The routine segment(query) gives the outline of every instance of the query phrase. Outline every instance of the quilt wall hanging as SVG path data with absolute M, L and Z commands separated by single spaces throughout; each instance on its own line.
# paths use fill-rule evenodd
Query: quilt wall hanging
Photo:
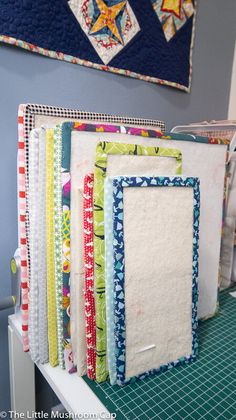
M 28 330 L 28 301 L 29 279 L 30 269 L 29 246 L 29 236 L 30 232 L 29 227 L 28 195 L 29 195 L 29 138 L 31 130 L 44 126 L 55 125 L 70 120 L 81 120 L 85 122 L 113 122 L 117 124 L 123 124 L 139 126 L 143 127 L 156 128 L 160 127 L 161 131 L 165 131 L 165 124 L 163 121 L 148 119 L 136 118 L 96 113 L 92 112 L 81 111 L 77 109 L 71 109 L 39 104 L 22 104 L 19 106 L 18 117 L 18 169 L 17 167 L 18 180 L 18 237 L 21 259 L 21 278 L 22 300 L 22 329 L 23 345 L 24 351 L 29 351 Z M 1 8 L 0 13 L 3 13 L 4 8 Z
M 116 364 L 117 384 L 123 385 L 133 378 L 142 378 L 150 374 L 163 372 L 175 366 L 194 360 L 197 353 L 197 340 L 198 256 L 199 222 L 200 200 L 199 182 L 197 178 L 165 177 L 121 177 L 113 180 L 113 217 L 114 243 L 113 279 L 114 291 Z
M 46 56 L 97 69 L 174 87 L 189 92 L 191 83 L 192 63 L 192 52 L 194 35 L 196 8 L 196 0 L 121 0 L 56 0 L 52 2 L 45 0 L 35 2 L 15 0 L 11 2 L 4 0 L 1 2 L 0 19 L 0 41 L 20 47 Z

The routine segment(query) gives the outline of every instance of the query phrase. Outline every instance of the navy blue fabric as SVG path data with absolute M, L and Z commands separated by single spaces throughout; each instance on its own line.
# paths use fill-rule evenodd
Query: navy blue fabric
M 15 38 L 49 50 L 60 52 L 103 65 L 103 63 L 77 21 L 66 0 L 1 0 L 0 15 L 0 34 L 10 36 Z M 141 30 L 127 45 L 124 49 L 109 62 L 109 66 L 115 67 L 177 83 L 189 87 L 189 59 L 192 31 L 192 19 L 191 17 L 169 42 L 166 41 L 161 24 L 153 8 L 151 0 L 128 0 L 139 23 Z

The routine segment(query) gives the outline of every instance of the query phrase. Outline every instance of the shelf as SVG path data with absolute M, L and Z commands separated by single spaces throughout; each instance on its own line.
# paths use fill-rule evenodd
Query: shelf
M 97 415 L 102 413 L 110 415 L 105 407 L 89 387 L 84 380 L 76 375 L 76 373 L 70 375 L 64 370 L 62 370 L 59 366 L 52 368 L 49 363 L 45 364 L 40 364 L 36 363 L 36 365 L 51 387 L 67 411 L 74 414 L 88 413 L 97 414 Z M 22 341 L 21 330 L 21 315 L 20 313 L 9 316 L 9 324 L 21 342 Z

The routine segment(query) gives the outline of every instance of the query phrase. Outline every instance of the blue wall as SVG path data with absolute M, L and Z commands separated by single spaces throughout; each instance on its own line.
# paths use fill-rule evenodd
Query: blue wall
M 0 225 L 1 238 L 0 253 L 0 298 L 10 293 L 10 280 L 9 261 L 17 245 L 16 177 L 17 129 L 17 110 L 19 103 L 29 102 L 51 104 L 68 107 L 76 107 L 84 110 L 153 118 L 164 119 L 169 129 L 177 124 L 210 119 L 222 119 L 227 117 L 231 73 L 235 39 L 235 27 L 236 5 L 235 0 L 228 0 L 224 2 L 220 0 L 199 0 L 196 29 L 195 45 L 193 57 L 193 77 L 192 92 L 188 94 L 169 88 L 106 73 L 91 69 L 49 59 L 8 46 L 0 45 L 0 133 L 1 139 L 0 168 L 1 190 Z M 9 312 L 0 312 L 0 411 L 10 409 L 8 372 L 7 323 L 7 316 Z

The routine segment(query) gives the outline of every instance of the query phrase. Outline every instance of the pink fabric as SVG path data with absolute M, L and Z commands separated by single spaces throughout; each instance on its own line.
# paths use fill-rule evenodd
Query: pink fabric
M 87 375 L 91 380 L 95 380 L 96 348 L 96 335 L 95 312 L 94 285 L 94 254 L 93 231 L 93 184 L 94 178 L 92 173 L 85 176 L 84 183 L 84 199 L 83 203 L 84 219 L 84 249 L 85 271 L 85 307 L 86 329 L 87 357 Z

